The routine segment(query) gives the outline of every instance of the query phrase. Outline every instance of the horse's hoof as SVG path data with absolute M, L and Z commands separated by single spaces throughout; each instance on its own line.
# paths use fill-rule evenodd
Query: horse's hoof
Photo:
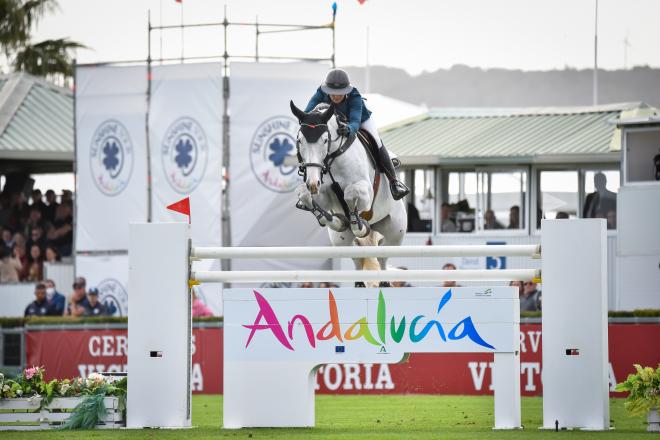
M 379 287 L 392 287 L 391 283 L 387 281 L 382 281 L 379 283 Z
M 354 287 L 359 288 L 366 288 L 366 286 L 364 282 L 358 281 L 356 283 L 355 281 Z

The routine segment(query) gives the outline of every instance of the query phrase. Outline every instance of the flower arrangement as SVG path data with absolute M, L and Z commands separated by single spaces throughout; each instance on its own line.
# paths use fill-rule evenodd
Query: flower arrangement
M 655 370 L 650 367 L 643 367 L 638 364 L 634 364 L 637 374 L 630 374 L 624 382 L 617 384 L 616 391 L 626 391 L 630 392 L 624 405 L 631 416 L 642 415 L 653 409 L 660 409 L 660 363 Z
M 85 379 L 80 377 L 72 379 L 54 379 L 48 382 L 44 380 L 45 368 L 34 366 L 26 369 L 14 379 L 8 379 L 0 372 L 0 399 L 19 398 L 40 399 L 39 409 L 47 408 L 54 398 L 63 397 L 83 397 L 81 403 L 76 406 L 69 419 L 62 427 L 66 429 L 90 429 L 95 427 L 105 414 L 104 397 L 119 397 L 120 407 L 124 411 L 127 386 L 127 379 L 115 380 L 97 373 L 92 373 Z

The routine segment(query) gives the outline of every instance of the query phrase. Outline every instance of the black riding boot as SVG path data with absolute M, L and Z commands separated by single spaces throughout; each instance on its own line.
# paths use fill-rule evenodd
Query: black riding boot
M 379 149 L 379 156 L 381 169 L 385 174 L 389 181 L 391 193 L 394 199 L 398 200 L 406 196 L 410 191 L 408 187 L 397 179 L 395 169 L 388 152 L 383 144 Z

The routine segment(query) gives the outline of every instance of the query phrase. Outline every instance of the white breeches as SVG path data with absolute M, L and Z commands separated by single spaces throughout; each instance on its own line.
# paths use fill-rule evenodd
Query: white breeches
M 378 147 L 381 147 L 383 144 L 378 132 L 377 126 L 374 120 L 373 116 L 362 123 L 360 127 L 368 131 L 377 143 Z

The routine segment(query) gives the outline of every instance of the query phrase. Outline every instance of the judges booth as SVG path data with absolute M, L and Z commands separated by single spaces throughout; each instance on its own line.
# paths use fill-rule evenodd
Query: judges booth
M 618 194 L 617 279 L 619 293 L 620 291 L 618 309 L 631 309 L 657 306 L 660 282 L 660 116 L 655 115 L 650 117 L 615 120 L 622 133 L 622 185 Z

